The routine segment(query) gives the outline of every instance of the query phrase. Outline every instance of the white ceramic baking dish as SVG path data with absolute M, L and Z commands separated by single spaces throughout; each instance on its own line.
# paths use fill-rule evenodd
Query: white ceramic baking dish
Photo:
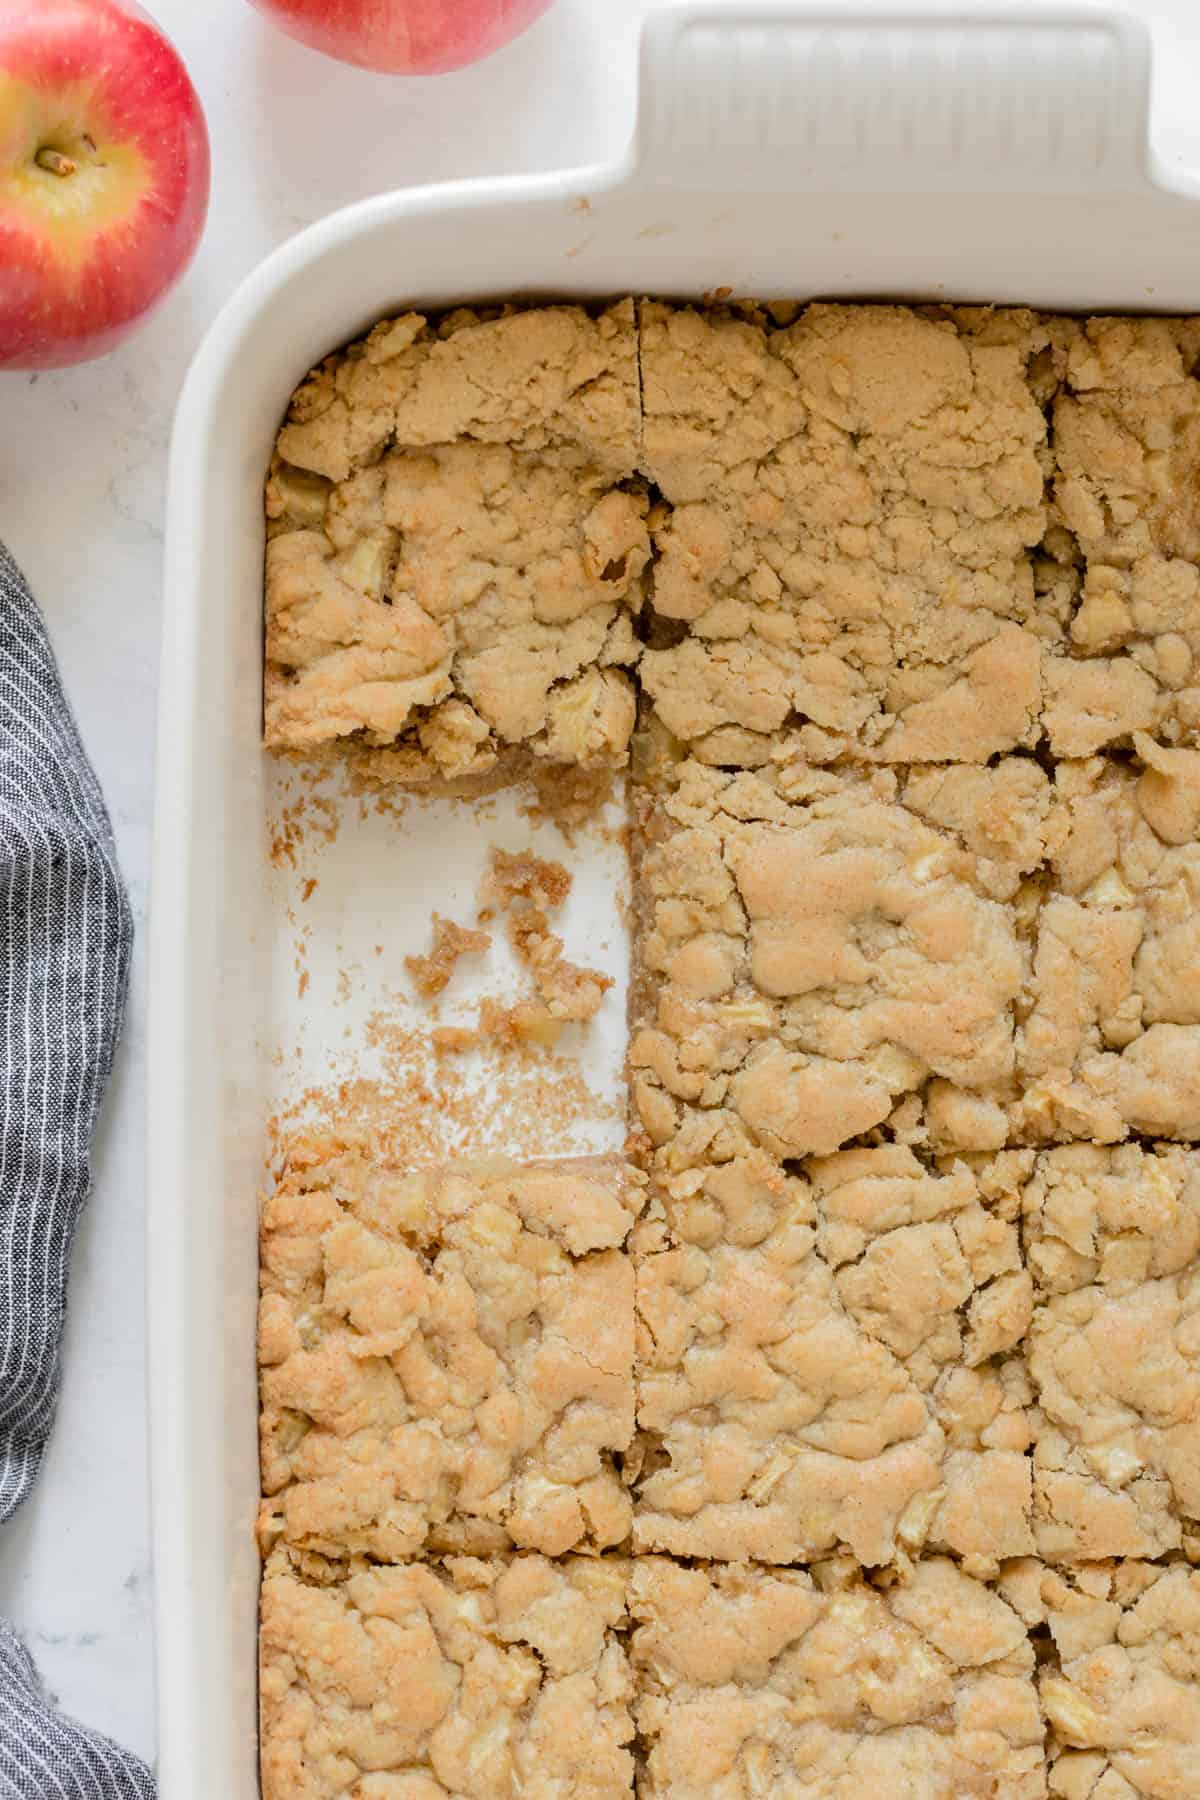
M 421 810 L 390 829 L 343 832 L 323 866 L 323 899 L 298 928 L 288 874 L 269 868 L 265 841 L 279 780 L 260 751 L 261 480 L 279 415 L 295 382 L 316 358 L 394 307 L 503 296 L 699 295 L 721 287 L 761 296 L 882 296 L 1030 302 L 1054 309 L 1200 309 L 1200 189 L 1164 175 L 1147 148 L 1148 47 L 1142 27 L 1116 13 L 1051 10 L 900 17 L 735 4 L 667 11 L 654 18 L 643 45 L 639 123 L 631 152 L 616 166 L 391 193 L 328 218 L 273 255 L 228 304 L 197 357 L 180 402 L 171 460 L 152 938 L 149 1140 L 149 1316 L 161 1789 L 164 1800 L 248 1800 L 257 1793 L 255 1711 L 255 1233 L 266 1115 L 279 1096 L 277 1050 L 284 1025 L 300 1027 L 289 958 L 307 955 L 314 986 L 301 1061 L 316 1079 L 338 1036 L 363 1028 L 366 1003 L 335 1016 L 332 986 L 352 937 L 427 935 L 429 907 L 467 894 L 482 843 L 452 845 Z

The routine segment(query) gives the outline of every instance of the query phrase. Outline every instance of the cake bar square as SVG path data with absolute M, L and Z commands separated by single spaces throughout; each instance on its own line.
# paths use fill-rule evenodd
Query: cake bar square
M 999 1800 L 1035 1800 L 1046 1794 L 1042 1718 L 1034 1679 L 1034 1653 L 1022 1618 L 1002 1596 L 941 1558 L 918 1563 L 892 1585 L 864 1581 L 858 1570 L 832 1562 L 809 1572 L 745 1567 L 683 1567 L 655 1557 L 634 1562 L 630 1598 L 638 1728 L 647 1756 L 638 1792 L 649 1800 L 736 1800 L 759 1795 L 811 1800 L 961 1800 L 972 1794 Z
M 880 1565 L 926 1550 L 953 1550 L 973 1572 L 994 1573 L 1004 1559 L 1033 1552 L 1029 1393 L 1019 1351 L 1032 1311 L 1030 1282 L 1021 1260 L 1017 1225 L 1029 1151 L 931 1170 L 903 1145 L 881 1146 L 812 1159 L 785 1173 L 760 1151 L 726 1133 L 710 1141 L 704 1168 L 657 1184 L 651 1208 L 636 1230 L 639 1441 L 630 1464 L 635 1476 L 634 1551 L 780 1564 L 808 1561 L 844 1546 L 863 1564 Z
M 784 743 L 768 768 L 736 773 L 684 759 L 662 791 L 644 802 L 637 872 L 636 1000 L 630 1058 L 635 1106 L 659 1161 L 684 1153 L 675 1146 L 727 1117 L 779 1160 L 828 1153 L 893 1117 L 898 1108 L 928 1116 L 928 1132 L 940 1147 L 989 1150 L 1005 1144 L 1015 1087 L 1017 1009 L 1029 983 L 1030 929 L 1037 895 L 1025 892 L 1025 876 L 1044 862 L 1052 792 L 1046 773 L 1030 758 L 1002 758 L 996 766 L 904 771 L 815 768 Z
M 1035 1289 L 1026 1358 L 1034 1399 L 1034 1525 L 1038 1554 L 1047 1562 L 1070 1564 L 1116 1556 L 1166 1556 L 1194 1542 L 1200 1506 L 1200 1286 L 1200 1152 L 1174 1144 L 1070 1145 L 1040 1153 L 1023 1195 L 1026 1258 Z
M 451 1558 L 442 1563 L 357 1568 L 334 1578 L 277 1548 L 268 1561 L 263 1585 L 260 1648 L 261 1763 L 264 1800 L 439 1800 L 449 1795 L 475 1800 L 521 1795 L 525 1800 L 610 1800 L 633 1794 L 631 1681 L 617 1630 L 625 1618 L 627 1571 L 621 1559 L 569 1557 L 555 1563 L 536 1555 L 499 1560 Z
M 1052 1570 L 1033 1562 L 1014 1564 L 1001 1582 L 1003 1593 L 1032 1628 L 1048 1628 L 1051 1651 L 1039 1668 L 1040 1698 L 1048 1725 L 1049 1793 L 1064 1800 L 1181 1800 L 1200 1791 L 1200 1675 L 1195 1648 L 1200 1634 L 1200 1573 L 1180 1562 L 1157 1564 L 1131 1560 Z
M 819 768 L 805 758 L 794 735 L 781 737 L 767 766 L 751 772 L 714 769 L 655 742 L 654 783 L 643 796 L 636 882 L 638 933 L 631 1066 L 635 1106 L 658 1159 L 698 1128 L 697 1113 L 730 1115 L 779 1160 L 829 1152 L 884 1124 L 939 1151 L 993 1151 L 1006 1143 L 1200 1137 L 1200 750 L 1159 746 L 1139 733 L 1133 757 L 1061 762 L 1049 776 L 1033 758 L 1014 754 L 986 767 Z
M 449 1550 L 481 1555 L 516 1544 L 553 1554 L 617 1544 L 627 1536 L 631 1509 L 616 1458 L 630 1446 L 634 1427 L 634 1302 L 632 1265 L 622 1246 L 641 1200 L 637 1178 L 614 1158 L 520 1166 L 497 1159 L 414 1175 L 389 1167 L 365 1141 L 348 1137 L 298 1143 L 263 1214 L 260 1337 L 264 1545 L 278 1541 L 335 1558 L 359 1553 L 385 1562 Z
M 1078 328 L 1069 347 L 1063 388 L 1053 410 L 1054 523 L 1050 540 L 1065 568 L 1073 568 L 1080 592 L 1069 627 L 1069 655 L 1048 664 L 1045 718 L 1050 749 L 1056 756 L 1080 758 L 1145 731 L 1166 745 L 1200 743 L 1200 519 L 1195 494 L 1200 448 L 1200 320 L 1092 318 Z
M 640 648 L 632 629 L 649 555 L 645 493 L 634 477 L 640 434 L 635 328 L 630 301 L 593 316 L 578 306 L 503 311 L 494 318 L 460 310 L 434 325 L 415 313 L 379 324 L 366 339 L 320 365 L 294 395 L 268 483 L 266 741 L 273 748 L 304 749 L 352 738 L 372 771 L 413 783 L 483 776 L 520 751 L 578 766 L 623 762 L 635 712 L 627 673 Z
M 640 317 L 646 471 L 665 497 L 654 517 L 653 611 L 663 642 L 650 635 L 639 678 L 664 725 L 704 760 L 723 765 L 759 765 L 786 724 L 806 725 L 810 750 L 897 762 L 986 760 L 1039 738 L 1044 657 L 1062 639 L 1072 595 L 1070 579 L 1034 552 L 1046 532 L 1044 395 L 1059 353 L 1054 326 L 1027 313 L 962 313 L 891 306 L 812 305 L 782 328 L 768 315 L 681 309 L 646 302 Z
M 1099 757 L 1056 765 L 1050 854 L 1036 924 L 1030 1006 L 1017 1036 L 1022 1091 L 1020 1129 L 1026 1137 L 1114 1142 L 1132 1134 L 1196 1140 L 1200 1130 L 1200 750 L 1162 746 L 1139 734 L 1133 760 Z

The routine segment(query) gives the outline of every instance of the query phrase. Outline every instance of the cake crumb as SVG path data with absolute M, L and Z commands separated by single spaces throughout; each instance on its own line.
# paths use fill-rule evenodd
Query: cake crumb
M 549 1049 L 556 1043 L 565 1021 L 554 1015 L 544 1003 L 528 1000 L 506 1006 L 489 998 L 480 1003 L 478 1037 L 496 1042 L 503 1050 L 509 1051 L 534 1046 Z
M 547 912 L 563 903 L 571 890 L 572 877 L 562 864 L 541 859 L 527 851 L 513 853 L 493 846 L 490 867 L 481 890 L 480 919 L 492 919 L 497 911 L 509 911 L 508 932 L 515 954 L 530 971 L 542 1005 L 538 1008 L 525 1003 L 509 1009 L 491 1009 L 481 1028 L 505 1042 L 523 1041 L 552 1042 L 559 1026 L 567 1022 L 584 1023 L 593 1017 L 614 980 L 601 972 L 578 965 L 565 958 L 563 939 L 551 931 Z
M 406 956 L 404 961 L 419 995 L 426 1000 L 438 997 L 449 984 L 458 961 L 464 955 L 481 953 L 490 947 L 492 937 L 486 932 L 463 927 L 435 912 L 432 916 L 433 930 L 433 947 L 429 956 Z
M 571 892 L 572 878 L 563 864 L 535 857 L 531 851 L 508 852 L 497 846 L 491 846 L 490 867 L 481 888 L 479 918 L 488 920 L 498 911 L 510 910 L 518 901 L 546 910 L 560 906 Z
M 519 910 L 509 921 L 509 936 L 518 957 L 531 971 L 535 985 L 551 1017 L 557 1020 L 583 1023 L 593 1017 L 601 1004 L 604 993 L 614 985 L 612 977 L 569 961 L 563 954 L 563 940 L 551 931 L 545 914 L 535 907 Z

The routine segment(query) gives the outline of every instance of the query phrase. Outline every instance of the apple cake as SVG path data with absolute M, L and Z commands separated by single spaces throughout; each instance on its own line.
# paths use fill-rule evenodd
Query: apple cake
M 631 1133 L 623 1157 L 407 1168 L 354 1126 L 292 1142 L 262 1213 L 262 1733 L 265 1800 L 578 1800 L 639 1793 L 649 1800 L 1185 1800 L 1200 1785 L 1200 1051 L 1200 321 L 1048 317 L 1023 308 L 629 302 L 492 308 L 391 319 L 314 370 L 292 399 L 268 479 L 266 741 L 288 754 L 342 755 L 371 779 L 470 790 L 542 767 L 625 770 L 635 902 L 628 1058 Z M 542 974 L 562 948 L 530 895 L 513 943 Z M 417 978 L 479 937 L 452 926 Z

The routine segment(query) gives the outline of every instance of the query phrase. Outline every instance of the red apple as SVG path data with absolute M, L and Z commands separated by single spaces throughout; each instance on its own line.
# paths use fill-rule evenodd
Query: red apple
M 435 74 L 455 69 L 485 57 L 514 38 L 546 10 L 552 0 L 250 0 L 299 41 L 339 60 L 377 71 L 405 74 Z
M 0 368 L 52 368 L 103 355 L 143 320 L 187 266 L 202 231 L 209 193 L 209 149 L 202 109 L 180 58 L 152 20 L 136 5 L 106 0 L 0 0 Z

